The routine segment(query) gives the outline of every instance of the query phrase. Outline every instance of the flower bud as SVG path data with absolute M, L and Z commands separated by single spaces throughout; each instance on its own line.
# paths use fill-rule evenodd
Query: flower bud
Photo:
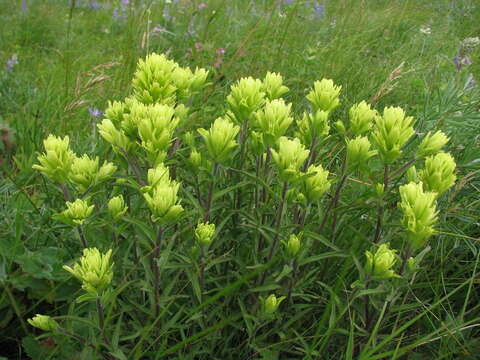
M 37 314 L 32 318 L 27 320 L 29 324 L 35 327 L 45 331 L 54 331 L 59 327 L 58 323 L 49 316 L 45 315 Z
M 317 201 L 330 189 L 331 185 L 331 181 L 328 180 L 329 172 L 328 170 L 324 170 L 322 166 L 320 165 L 317 166 L 311 165 L 308 169 L 306 173 L 307 176 L 303 177 L 302 186 L 302 192 L 306 198 L 309 202 L 313 202 Z
M 250 135 L 251 147 L 252 151 L 254 155 L 258 156 L 262 155 L 265 151 L 265 143 L 263 139 L 263 134 L 259 132 L 251 131 Z
M 340 105 L 339 97 L 340 93 L 342 87 L 334 84 L 332 80 L 328 79 L 323 79 L 320 81 L 314 81 L 314 87 L 307 96 L 307 98 L 312 104 L 314 111 L 322 110 L 329 113 L 335 109 L 336 107 Z
M 127 151 L 131 145 L 130 141 L 125 134 L 124 130 L 118 130 L 115 126 L 112 121 L 108 119 L 104 119 L 101 124 L 98 124 L 97 127 L 101 136 L 109 143 L 115 148 L 123 149 L 123 150 Z
M 230 109 L 234 116 L 233 117 L 234 121 L 239 124 L 249 121 L 253 113 L 263 106 L 265 99 L 265 94 L 262 90 L 264 85 L 263 85 L 262 81 L 250 77 L 241 79 L 231 87 L 231 92 L 227 99 Z
M 396 251 L 389 248 L 388 244 L 381 244 L 374 255 L 371 251 L 365 251 L 366 258 L 365 271 L 372 279 L 377 280 L 382 280 L 397 277 L 401 277 L 392 269 L 396 262 Z
M 215 224 L 210 224 L 207 222 L 205 223 L 199 223 L 196 228 L 195 231 L 195 236 L 197 243 L 201 246 L 205 246 L 203 247 L 209 246 L 215 233 Z
M 270 294 L 266 299 L 261 299 L 263 312 L 267 314 L 272 314 L 276 312 L 281 302 L 287 297 L 283 296 L 279 298 L 277 298 L 274 294 Z
M 188 131 L 183 134 L 183 139 L 186 145 L 191 146 L 189 147 L 194 147 L 195 145 L 195 137 L 193 133 L 194 132 Z
M 382 160 L 386 164 L 392 164 L 402 153 L 401 149 L 414 133 L 413 125 L 413 117 L 407 117 L 402 109 L 398 107 L 388 107 L 384 109 L 383 116 L 377 116 L 375 119 L 375 124 L 373 132 L 373 140 L 374 144 L 377 149 Z
M 283 85 L 283 79 L 281 75 L 276 73 L 267 72 L 267 73 L 263 82 L 262 90 L 266 95 L 266 97 L 270 100 L 278 99 L 288 92 L 289 88 Z
M 112 123 L 116 126 L 120 126 L 120 125 L 124 119 L 124 116 L 127 111 L 127 107 L 125 103 L 117 101 L 113 101 L 108 103 L 108 107 L 105 111 L 105 118 L 111 120 Z
M 415 183 L 419 181 L 419 180 L 416 168 L 415 166 L 410 166 L 412 167 L 409 167 L 406 173 L 406 177 L 408 182 L 415 182 Z
M 425 168 L 419 172 L 419 177 L 423 182 L 425 190 L 434 192 L 440 195 L 446 191 L 452 186 L 453 186 L 456 180 L 456 176 L 454 173 L 456 166 L 454 158 L 448 153 L 441 152 L 435 155 L 425 158 Z
M 305 144 L 310 145 L 314 138 L 319 139 L 328 136 L 330 129 L 328 122 L 328 117 L 329 113 L 323 110 L 319 110 L 312 114 L 308 114 L 304 113 L 302 118 L 297 120 L 297 125 L 298 131 L 294 134 Z
M 153 169 L 149 169 L 147 177 L 148 185 L 142 188 L 146 202 L 152 213 L 152 220 L 163 224 L 171 222 L 179 218 L 184 209 L 179 203 L 180 201 L 177 196 L 180 185 L 178 182 L 170 179 L 168 169 L 162 163 Z
M 349 111 L 350 128 L 352 135 L 356 136 L 363 135 L 368 132 L 371 128 L 374 120 L 377 115 L 376 110 L 372 109 L 371 106 L 364 101 L 359 103 L 352 106 Z
M 291 116 L 291 104 L 286 105 L 283 99 L 275 99 L 277 100 L 267 101 L 264 108 L 258 111 L 254 114 L 256 119 L 256 124 L 261 130 L 263 134 L 263 138 L 267 146 L 272 147 L 281 135 L 282 136 L 285 134 L 293 120 Z
M 202 68 L 196 68 L 194 74 L 193 72 L 193 77 L 191 81 L 190 87 L 192 92 L 196 92 L 201 90 L 201 89 L 205 87 L 207 78 L 209 72 L 206 70 Z
M 436 193 L 428 192 L 424 192 L 422 183 L 416 183 L 410 182 L 410 183 L 399 187 L 401 199 L 399 206 L 403 213 L 402 223 L 407 232 L 407 237 L 411 244 L 412 249 L 415 250 L 423 246 L 429 237 L 435 233 L 433 225 L 437 220 L 436 201 Z
M 430 131 L 423 139 L 418 148 L 417 153 L 417 157 L 421 158 L 438 153 L 441 149 L 444 146 L 448 143 L 449 139 L 442 131 L 437 131 L 432 135 Z
M 99 169 L 99 157 L 92 159 L 86 154 L 81 157 L 75 157 L 69 176 L 69 180 L 75 184 L 80 192 L 85 192 L 89 188 L 94 186 L 106 180 L 116 171 L 117 167 L 111 163 L 105 162 Z
M 355 169 L 359 168 L 361 169 L 365 169 L 368 161 L 371 157 L 377 154 L 377 151 L 371 150 L 370 149 L 371 144 L 367 137 L 358 136 L 355 138 L 347 141 L 347 163 L 350 169 Z
M 337 130 L 339 134 L 344 135 L 346 133 L 346 129 L 344 123 L 340 120 L 339 120 L 335 122 L 334 125 Z
M 198 169 L 201 165 L 202 161 L 202 157 L 200 153 L 198 152 L 196 148 L 193 148 L 191 151 L 188 161 L 190 164 L 194 169 Z
M 300 168 L 307 158 L 309 154 L 309 150 L 305 149 L 304 145 L 301 144 L 299 139 L 295 138 L 292 140 L 282 136 L 279 140 L 278 151 L 271 149 L 271 155 L 273 160 L 276 164 L 282 181 L 294 181 L 299 174 Z
M 60 213 L 53 215 L 55 219 L 62 221 L 71 226 L 82 225 L 88 217 L 92 214 L 95 205 L 88 205 L 88 200 L 77 199 L 73 202 L 66 202 L 67 209 Z
M 375 191 L 378 198 L 383 198 L 384 194 L 384 184 L 378 183 L 375 186 Z
M 290 234 L 288 241 L 283 241 L 287 255 L 291 258 L 294 258 L 298 253 L 301 248 L 301 239 L 302 235 L 300 233 L 298 236 L 294 234 Z
M 175 118 L 178 119 L 178 123 L 181 124 L 185 124 L 186 120 L 187 121 L 189 114 L 189 108 L 183 104 L 179 104 L 175 107 L 174 112 L 175 110 Z
M 70 171 L 75 154 L 69 149 L 69 138 L 67 135 L 62 139 L 53 135 L 49 135 L 47 139 L 44 140 L 44 146 L 45 152 L 37 158 L 41 165 L 34 164 L 32 168 L 39 170 L 53 180 L 63 184 L 66 182 Z
M 229 159 L 231 156 L 232 150 L 238 145 L 235 139 L 240 129 L 239 126 L 235 125 L 225 118 L 221 117 L 217 118 L 208 131 L 202 128 L 198 129 L 198 131 L 205 141 L 208 152 L 215 162 L 222 163 Z
M 125 203 L 122 195 L 120 195 L 110 199 L 107 206 L 111 217 L 116 221 L 117 221 L 125 214 L 128 209 L 128 207 Z
M 80 259 L 79 263 L 74 264 L 73 268 L 66 265 L 62 267 L 80 281 L 82 282 L 82 288 L 89 293 L 93 295 L 99 295 L 104 289 L 110 285 L 113 277 L 113 265 L 110 261 L 112 250 L 108 250 L 106 254 L 101 254 L 97 248 L 87 248 L 83 250 L 83 255 Z

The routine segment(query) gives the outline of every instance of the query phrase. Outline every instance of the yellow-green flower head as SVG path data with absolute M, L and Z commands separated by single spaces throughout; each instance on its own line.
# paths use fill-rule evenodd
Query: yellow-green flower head
M 276 73 L 268 72 L 267 73 L 263 81 L 262 91 L 266 94 L 267 99 L 272 100 L 277 99 L 281 97 L 288 92 L 289 88 L 283 85 L 283 79 L 281 75 Z
M 348 166 L 352 169 L 358 169 L 356 168 L 364 169 L 366 166 L 369 159 L 373 156 L 377 154 L 377 151 L 371 150 L 371 144 L 367 137 L 363 136 L 358 136 L 353 139 L 347 140 L 347 162 Z
M 153 104 L 157 103 L 171 105 L 175 104 L 176 98 L 175 94 L 177 89 L 174 82 L 173 73 L 179 67 L 177 63 L 166 58 L 163 54 L 160 55 L 153 53 L 147 56 L 145 60 L 139 60 L 134 76 L 133 82 L 134 95 L 137 100 L 145 104 Z
M 89 205 L 87 200 L 77 199 L 73 202 L 66 202 L 67 209 L 60 213 L 53 215 L 55 219 L 62 221 L 71 226 L 82 225 L 88 217 L 92 214 L 95 205 Z
M 301 240 L 302 234 L 299 234 L 298 236 L 294 234 L 290 234 L 290 235 L 287 241 L 282 241 L 285 247 L 286 252 L 289 257 L 293 258 L 297 255 L 301 248 Z
M 339 95 L 342 87 L 340 86 L 336 86 L 332 80 L 328 79 L 322 79 L 322 80 L 314 82 L 314 87 L 307 96 L 307 98 L 312 104 L 315 113 L 319 110 L 325 111 L 329 113 L 333 110 L 340 105 Z
M 264 108 L 255 113 L 256 124 L 262 131 L 264 140 L 268 146 L 273 146 L 280 136 L 284 135 L 293 121 L 293 117 L 291 117 L 291 104 L 286 104 L 283 99 L 276 99 L 271 101 L 267 101 Z
M 160 104 L 148 105 L 137 103 L 131 107 L 130 116 L 137 125 L 138 130 L 138 134 L 141 140 L 141 146 L 146 150 L 149 160 L 154 164 L 161 163 L 164 159 L 170 144 L 172 140 L 174 131 L 178 124 L 179 120 L 175 116 L 175 109 L 170 106 Z
M 107 206 L 111 217 L 116 221 L 117 221 L 125 214 L 128 209 L 128 207 L 125 203 L 122 195 L 120 195 L 110 199 Z
M 433 226 L 437 219 L 436 200 L 436 193 L 424 191 L 422 183 L 417 183 L 412 182 L 399 187 L 401 200 L 398 204 L 403 213 L 402 223 L 407 232 L 407 236 L 411 244 L 412 249 L 415 250 L 423 246 L 430 236 L 435 233 Z
M 110 119 L 104 119 L 101 124 L 98 124 L 97 127 L 101 136 L 109 143 L 113 146 L 115 150 L 120 149 L 124 149 L 122 150 L 128 151 L 132 144 L 130 140 L 127 137 L 124 131 L 117 129 L 113 123 Z
M 397 259 L 396 260 L 395 250 L 389 248 L 388 244 L 381 244 L 374 255 L 371 251 L 365 251 L 366 258 L 365 271 L 372 279 L 377 280 L 382 280 L 391 278 L 400 277 L 393 269 Z
M 82 284 L 82 288 L 89 293 L 95 295 L 99 295 L 106 288 L 110 285 L 113 277 L 113 263 L 110 261 L 112 250 L 108 250 L 106 254 L 102 254 L 97 248 L 87 248 L 83 250 L 83 256 L 79 259 L 79 263 L 74 264 L 73 268 L 66 265 L 62 267 L 79 280 Z
M 227 99 L 231 112 L 234 114 L 233 119 L 238 123 L 243 123 L 250 120 L 253 113 L 263 106 L 265 99 L 265 93 L 262 91 L 263 87 L 262 81 L 250 77 L 246 78 L 242 78 L 231 87 L 231 92 Z
M 308 201 L 313 202 L 317 201 L 330 189 L 331 185 L 331 181 L 328 181 L 329 171 L 324 169 L 321 165 L 316 166 L 312 164 L 308 169 L 306 173 L 307 176 L 303 176 L 302 187 L 302 193 L 304 194 Z
M 377 115 L 377 111 L 371 108 L 371 106 L 364 101 L 359 103 L 352 106 L 349 111 L 350 126 L 350 130 L 353 136 L 357 136 L 366 134 L 371 129 L 374 120 Z
M 306 144 L 310 145 L 315 137 L 318 141 L 318 139 L 328 136 L 330 129 L 328 122 L 329 113 L 325 111 L 321 110 L 317 110 L 314 114 L 308 114 L 304 113 L 302 118 L 297 120 L 297 125 L 298 131 L 294 134 Z
M 193 72 L 193 77 L 190 86 L 190 88 L 192 92 L 196 92 L 200 90 L 204 87 L 206 86 L 206 82 L 209 72 L 206 70 L 202 68 L 196 68 L 194 74 Z
M 70 171 L 75 154 L 69 149 L 69 138 L 67 135 L 62 139 L 53 135 L 49 135 L 47 139 L 44 140 L 44 146 L 45 152 L 37 158 L 41 165 L 34 164 L 32 168 L 39 170 L 53 180 L 58 182 L 64 184 L 68 178 L 68 175 Z
M 164 224 L 171 222 L 178 219 L 183 211 L 183 207 L 179 204 L 180 200 L 177 196 L 180 184 L 172 180 L 170 183 L 160 182 L 150 191 L 143 195 L 152 214 L 152 221 Z
M 116 171 L 117 167 L 111 163 L 105 161 L 103 165 L 99 168 L 99 157 L 92 159 L 86 154 L 81 157 L 75 157 L 71 170 L 69 174 L 69 178 L 77 187 L 80 192 L 85 192 L 89 188 L 94 186 L 108 179 Z
M 199 223 L 196 228 L 195 231 L 195 237 L 198 244 L 202 246 L 209 246 L 212 241 L 216 229 L 215 224 L 211 224 L 207 222 L 203 223 Z
M 378 150 L 380 156 L 385 164 L 393 163 L 402 153 L 401 149 L 414 133 L 413 124 L 413 117 L 405 116 L 403 109 L 396 107 L 388 107 L 384 109 L 383 116 L 379 116 L 375 118 L 375 123 L 373 135 L 374 144 Z
M 129 111 L 128 110 L 126 104 L 122 102 L 116 101 L 112 101 L 114 102 L 108 102 L 108 105 L 105 111 L 105 118 L 111 120 L 115 126 L 120 126 L 120 125 L 124 119 L 125 114 Z
M 175 118 L 178 119 L 179 124 L 185 124 L 185 123 L 188 118 L 190 110 L 188 107 L 183 104 L 178 104 L 175 108 Z
M 208 151 L 213 160 L 219 163 L 222 163 L 229 159 L 234 148 L 238 145 L 235 139 L 240 129 L 239 126 L 235 125 L 225 118 L 219 117 L 213 123 L 208 131 L 202 128 L 198 130 L 199 134 L 203 137 Z
M 35 327 L 45 331 L 54 331 L 59 327 L 58 323 L 49 316 L 45 315 L 37 314 L 32 318 L 27 320 L 29 324 Z
M 188 161 L 191 166 L 195 169 L 197 169 L 201 166 L 202 162 L 202 157 L 201 155 L 196 148 L 192 148 Z
M 437 131 L 432 135 L 430 131 L 423 139 L 418 148 L 417 153 L 417 157 L 421 158 L 438 153 L 442 148 L 444 146 L 448 143 L 449 139 L 442 131 Z
M 263 312 L 267 314 L 272 314 L 276 312 L 281 303 L 285 298 L 285 296 L 278 298 L 273 294 L 271 294 L 265 299 L 261 298 Z
M 272 148 L 271 152 L 272 158 L 276 164 L 281 178 L 284 181 L 290 181 L 295 180 L 299 173 L 300 168 L 307 158 L 309 154 L 309 150 L 305 149 L 304 145 L 296 137 L 292 140 L 282 136 L 279 140 L 278 145 L 278 152 Z
M 441 152 L 435 155 L 425 158 L 425 167 L 419 173 L 419 177 L 423 182 L 425 190 L 434 192 L 440 195 L 449 189 L 455 183 L 456 179 L 455 171 L 456 165 L 454 158 L 449 153 Z
M 148 185 L 141 188 L 142 192 L 148 192 L 153 190 L 157 186 L 161 185 L 165 185 L 169 186 L 171 185 L 175 185 L 176 183 L 170 179 L 169 170 L 162 162 L 154 167 L 149 169 L 147 173 L 147 181 Z

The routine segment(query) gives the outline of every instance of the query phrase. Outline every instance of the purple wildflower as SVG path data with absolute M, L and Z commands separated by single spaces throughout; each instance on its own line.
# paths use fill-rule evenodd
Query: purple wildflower
M 216 54 L 219 55 L 223 55 L 225 54 L 225 50 L 224 48 L 220 48 L 216 50 Z
M 203 2 L 199 4 L 197 8 L 199 10 L 201 10 L 207 7 L 207 4 Z
M 88 107 L 88 111 L 91 117 L 93 118 L 97 118 L 102 116 L 104 114 L 97 108 L 93 107 Z
M 313 4 L 315 15 L 318 19 L 319 18 L 323 17 L 325 13 L 325 7 L 324 5 L 319 3 L 319 2 L 315 0 L 313 3 Z
M 290 6 L 293 5 L 294 1 L 295 0 L 284 0 L 284 3 L 282 3 L 286 6 Z
M 196 35 L 195 24 L 193 16 L 188 25 L 187 35 L 191 37 L 195 37 Z
M 196 50 L 199 51 L 200 51 L 202 47 L 202 43 L 200 42 L 196 42 L 194 45 Z
M 22 0 L 21 6 L 21 10 L 22 12 L 26 12 L 28 9 L 28 7 L 27 0 Z
M 90 2 L 89 7 L 94 10 L 97 10 L 103 7 L 102 6 L 98 1 L 99 0 L 90 0 Z
M 19 64 L 18 59 L 18 57 L 16 53 L 15 53 L 6 61 L 5 70 L 11 72 L 12 72 L 14 67 Z

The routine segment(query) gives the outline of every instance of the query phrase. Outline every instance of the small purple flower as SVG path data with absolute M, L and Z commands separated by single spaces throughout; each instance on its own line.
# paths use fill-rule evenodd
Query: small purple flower
M 225 54 L 225 50 L 224 48 L 220 48 L 216 50 L 216 54 L 219 55 L 223 55 Z
M 166 5 L 163 9 L 163 16 L 166 21 L 170 21 L 172 18 L 172 16 L 170 14 L 169 9 Z
M 21 10 L 22 12 L 26 12 L 28 9 L 28 7 L 27 0 L 22 0 L 21 6 Z
M 194 45 L 196 50 L 199 51 L 202 49 L 202 43 L 200 42 L 196 42 Z
M 325 12 L 325 7 L 324 5 L 319 3 L 318 1 L 314 1 L 313 3 L 315 15 L 318 18 L 320 18 L 324 16 Z
M 195 24 L 193 16 L 188 25 L 187 35 L 191 37 L 195 37 L 196 35 Z
M 285 6 L 289 6 L 293 5 L 294 1 L 295 0 L 284 0 L 284 4 Z
M 207 4 L 202 2 L 202 3 L 199 4 L 197 8 L 199 10 L 201 10 L 207 7 Z
M 159 25 L 155 25 L 151 31 L 151 34 L 154 35 L 158 35 L 167 30 L 163 27 Z
M 102 5 L 97 1 L 99 0 L 90 0 L 90 2 L 89 7 L 94 10 L 97 10 L 102 8 Z
M 104 114 L 97 108 L 93 107 L 88 107 L 88 111 L 91 117 L 93 118 L 97 118 L 102 116 Z
M 6 61 L 5 70 L 11 72 L 12 72 L 14 67 L 19 64 L 18 59 L 18 57 L 16 53 L 15 53 Z

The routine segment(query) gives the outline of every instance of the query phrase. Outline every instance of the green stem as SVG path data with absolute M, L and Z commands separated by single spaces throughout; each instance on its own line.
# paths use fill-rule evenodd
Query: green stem
M 163 228 L 159 225 L 157 232 L 154 248 L 152 262 L 152 268 L 154 279 L 154 287 L 155 309 L 155 317 L 159 316 L 160 310 L 160 273 L 158 264 L 157 260 L 159 259 L 160 255 L 160 250 L 163 234 Z
M 104 309 L 102 303 L 101 305 L 101 300 L 99 296 L 97 296 L 96 300 L 96 304 L 99 322 L 99 326 L 104 340 L 107 345 L 111 346 L 111 343 L 107 336 L 106 337 L 105 324 Z
M 218 173 L 219 165 L 216 161 L 213 166 L 212 175 L 212 179 L 210 185 L 207 199 L 206 204 L 205 213 L 203 221 L 205 222 L 209 220 L 213 201 L 213 194 L 216 181 L 217 173 Z
M 88 248 L 88 243 L 84 234 L 83 229 L 81 225 L 80 225 L 76 227 L 83 246 L 85 249 Z
M 21 327 L 25 334 L 29 334 L 28 328 L 21 314 L 20 308 L 19 307 L 10 289 L 8 284 L 4 284 L 4 289 L 8 296 L 14 310 L 14 311 L 18 318 L 20 322 Z
M 268 257 L 266 258 L 269 263 L 273 256 L 274 251 L 278 243 L 280 236 L 280 229 L 283 217 L 286 200 L 286 196 L 288 189 L 288 182 L 285 181 L 283 187 L 281 198 L 277 214 L 275 225 L 276 233 L 273 241 L 269 249 Z M 262 286 L 266 278 L 266 270 L 262 275 L 260 282 L 260 286 Z
M 382 201 L 382 205 L 379 206 L 378 214 L 377 218 L 375 234 L 373 240 L 374 243 L 378 243 L 380 236 L 382 224 L 382 220 L 385 210 L 385 206 L 383 203 L 385 202 L 387 190 L 388 189 L 389 177 L 389 166 L 385 164 L 384 170 L 383 191 L 384 192 Z

